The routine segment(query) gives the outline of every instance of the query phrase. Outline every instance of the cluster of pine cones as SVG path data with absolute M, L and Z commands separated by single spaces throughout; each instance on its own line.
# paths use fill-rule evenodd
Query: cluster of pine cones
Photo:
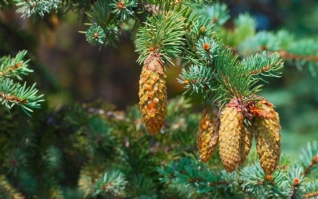
M 240 99 L 233 98 L 222 110 L 220 117 L 218 107 L 209 106 L 204 111 L 199 125 L 198 148 L 201 161 L 205 162 L 208 161 L 219 144 L 220 157 L 225 168 L 229 172 L 236 170 L 239 166 L 243 164 L 249 154 L 252 143 L 253 137 L 255 137 L 257 151 L 262 168 L 267 175 L 271 175 L 277 167 L 280 159 L 280 130 L 279 117 L 272 104 L 265 99 L 260 97 L 253 97 L 256 99 L 245 106 Z M 156 135 L 164 125 L 167 111 L 167 97 L 164 66 L 159 53 L 151 52 L 145 61 L 140 78 L 139 87 L 140 108 L 147 131 L 152 135 Z
M 278 165 L 280 157 L 280 127 L 278 114 L 274 109 L 273 105 L 263 98 L 258 97 L 255 101 L 248 104 L 248 106 L 244 106 L 240 100 L 234 98 L 222 109 L 220 117 L 218 116 L 219 108 L 210 106 L 204 110 L 200 123 L 198 138 L 198 148 L 201 161 L 205 162 L 209 160 L 219 143 L 219 151 L 220 157 L 225 168 L 229 173 L 235 170 L 244 163 L 250 151 L 252 143 L 253 137 L 255 137 L 257 151 L 261 166 L 263 169 L 266 175 L 271 175 L 276 169 Z

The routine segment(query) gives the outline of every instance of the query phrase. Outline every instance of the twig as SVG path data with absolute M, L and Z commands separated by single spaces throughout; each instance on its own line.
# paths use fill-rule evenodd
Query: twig
M 318 62 L 318 56 L 310 55 L 298 55 L 289 53 L 283 50 L 282 50 L 278 52 L 282 59 L 298 60 L 300 60 L 313 61 Z

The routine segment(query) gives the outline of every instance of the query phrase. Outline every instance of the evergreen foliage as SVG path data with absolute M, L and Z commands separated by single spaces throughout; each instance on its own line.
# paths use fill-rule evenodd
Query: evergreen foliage
M 11 58 L 10 56 L 6 57 L 2 57 L 0 60 L 0 82 L 1 80 L 0 89 L 1 102 L 5 105 L 8 110 L 12 108 L 14 105 L 18 105 L 22 108 L 25 113 L 29 115 L 33 108 L 40 108 L 40 102 L 44 100 L 40 98 L 44 95 L 36 95 L 38 91 L 35 87 L 36 84 L 34 84 L 30 87 L 26 87 L 26 81 L 23 85 L 17 82 L 13 82 L 13 78 L 20 80 L 22 80 L 22 75 L 26 75 L 33 71 L 28 68 L 28 61 L 23 61 L 24 56 L 26 55 L 26 51 L 21 51 L 23 52 L 18 53 L 15 58 Z
M 62 1 L 60 0 L 48 0 L 50 1 L 44 0 L 37 1 L 27 0 L 28 1 L 20 0 L 15 0 L 16 5 L 20 7 L 17 11 L 18 13 L 22 13 L 22 17 L 30 17 L 31 15 L 38 14 L 43 17 L 46 14 L 51 13 L 49 12 L 54 9 L 57 10 Z
M 163 128 L 157 136 L 149 136 L 143 122 L 142 115 L 136 106 L 129 108 L 126 113 L 118 111 L 111 105 L 98 103 L 88 104 L 76 104 L 56 110 L 42 109 L 34 113 L 37 117 L 22 128 L 18 125 L 18 121 L 26 120 L 27 116 L 17 113 L 13 108 L 10 114 L 1 110 L 0 145 L 0 198 L 137 198 L 141 199 L 176 198 L 316 198 L 318 194 L 318 145 L 316 141 L 309 143 L 300 156 L 300 161 L 292 161 L 286 156 L 281 156 L 279 164 L 275 172 L 267 175 L 253 148 L 246 161 L 241 161 L 234 172 L 230 173 L 223 169 L 221 158 L 216 155 L 207 163 L 201 163 L 198 157 L 195 138 L 197 133 L 200 115 L 190 111 L 191 105 L 187 99 L 181 97 L 169 101 L 166 120 Z M 241 14 L 234 20 L 234 29 L 229 29 L 224 25 L 230 17 L 226 5 L 222 3 L 198 0 L 96 0 L 89 1 L 81 0 L 70 1 L 51 0 L 47 1 L 21 0 L 0 0 L 0 8 L 4 9 L 16 5 L 17 11 L 23 17 L 38 16 L 43 17 L 54 12 L 62 14 L 72 9 L 89 21 L 87 31 L 81 31 L 89 44 L 100 47 L 115 46 L 123 32 L 130 32 L 136 44 L 136 50 L 140 55 L 137 61 L 147 67 L 150 61 L 155 68 L 148 71 L 162 73 L 162 82 L 168 66 L 181 65 L 183 69 L 178 80 L 192 97 L 197 97 L 205 104 L 219 108 L 218 118 L 227 106 L 231 112 L 234 101 L 239 104 L 239 113 L 242 119 L 237 121 L 244 129 L 254 128 L 255 118 L 268 119 L 270 124 L 280 123 L 273 108 L 269 111 L 257 107 L 257 103 L 264 100 L 257 96 L 268 77 L 280 77 L 284 62 L 291 62 L 299 68 L 308 67 L 312 75 L 316 75 L 315 68 L 318 62 L 316 39 L 309 38 L 301 39 L 282 29 L 276 32 L 263 31 L 257 32 L 255 20 L 247 14 Z M 30 88 L 18 82 L 33 71 L 28 66 L 29 61 L 25 61 L 26 51 L 21 51 L 13 59 L 9 56 L 0 58 L 0 98 L 4 108 L 10 110 L 16 104 L 28 115 L 43 102 L 43 95 L 39 95 L 34 83 Z M 275 129 L 267 133 L 279 133 L 279 128 Z M 149 55 L 157 58 L 147 62 Z M 280 142 L 280 136 L 275 135 L 276 142 Z M 267 108 L 272 106 L 267 100 Z

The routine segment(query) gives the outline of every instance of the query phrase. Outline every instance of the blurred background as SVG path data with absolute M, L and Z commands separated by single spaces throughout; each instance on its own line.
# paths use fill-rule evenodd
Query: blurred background
M 36 81 L 41 92 L 45 94 L 46 106 L 56 111 L 62 106 L 77 102 L 91 102 L 97 100 L 113 103 L 119 110 L 124 110 L 128 107 L 138 103 L 138 84 L 141 66 L 136 63 L 138 54 L 134 52 L 135 48 L 130 34 L 126 32 L 123 33 L 116 47 L 101 48 L 93 47 L 86 42 L 85 35 L 78 32 L 87 30 L 88 27 L 83 25 L 86 19 L 78 16 L 78 13 L 69 12 L 62 17 L 54 13 L 42 19 L 36 18 L 22 19 L 12 9 L 4 12 L 0 10 L 0 56 L 9 54 L 13 55 L 20 50 L 27 49 L 32 60 L 31 65 L 35 72 L 29 78 L 30 82 Z M 307 68 L 300 69 L 286 62 L 282 78 L 276 79 L 269 79 L 261 94 L 275 105 L 280 115 L 282 128 L 282 142 L 283 152 L 293 155 L 310 140 L 318 140 L 318 77 L 311 75 Z M 273 30 L 286 29 L 300 38 L 309 37 L 317 37 L 318 29 L 318 1 L 312 0 L 224 0 L 230 9 L 231 19 L 227 24 L 228 28 L 233 25 L 233 20 L 239 13 L 249 13 L 257 20 L 257 30 Z M 179 84 L 176 79 L 181 71 L 181 67 L 172 67 L 167 71 L 168 91 L 168 97 L 172 98 L 183 93 L 183 85 Z M 202 109 L 202 104 L 193 98 L 194 110 L 199 113 Z M 22 34 L 16 34 L 16 28 Z

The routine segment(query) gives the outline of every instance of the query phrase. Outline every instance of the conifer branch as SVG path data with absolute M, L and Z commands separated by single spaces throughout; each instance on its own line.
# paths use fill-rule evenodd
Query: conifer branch
M 58 186 L 54 185 L 48 190 L 48 191 L 45 195 L 50 199 L 64 199 L 63 192 Z
M 19 80 L 23 80 L 22 79 L 21 75 L 27 75 L 31 72 L 33 72 L 34 71 L 28 68 L 28 64 L 29 60 L 25 61 L 23 61 L 24 56 L 26 55 L 27 51 L 26 52 L 25 50 L 18 53 L 15 58 L 11 58 L 10 56 L 6 57 L 2 57 L 0 60 L 0 79 L 2 79 L 8 77 L 15 77 Z
M 302 167 L 299 167 L 299 165 L 292 165 L 292 166 L 289 172 L 288 173 L 288 177 L 289 181 L 288 186 L 290 186 L 285 189 L 289 190 L 288 197 L 289 198 L 299 198 L 301 195 L 302 194 L 300 188 L 298 188 L 302 185 L 303 177 L 303 171 Z
M 300 55 L 289 53 L 285 51 L 280 51 L 278 52 L 281 58 L 284 59 L 296 61 L 296 60 L 300 60 L 311 61 L 318 62 L 318 56 L 310 55 Z
M 155 187 L 154 187 L 155 185 L 152 180 L 152 179 L 143 174 L 139 174 L 135 176 L 134 177 L 131 182 L 127 186 L 128 190 L 127 193 L 128 197 L 133 197 L 142 198 L 144 197 L 149 198 L 153 198 L 157 196 L 154 193 Z
M 96 25 L 91 25 L 89 29 L 87 31 L 85 35 L 86 35 L 86 39 L 88 43 L 94 46 L 96 46 L 104 44 L 105 40 L 106 40 L 106 36 L 104 31 L 100 26 Z
M 256 29 L 256 22 L 254 18 L 253 18 L 248 14 L 240 14 L 234 21 L 235 28 L 233 30 L 231 29 L 219 28 L 221 29 L 217 30 L 219 37 L 223 39 L 224 44 L 225 44 L 233 48 L 236 48 L 242 41 L 255 35 Z
M 96 192 L 92 195 L 97 195 L 101 193 L 105 193 L 110 192 L 115 196 L 119 194 L 120 194 L 121 191 L 125 189 L 127 182 L 124 177 L 123 173 L 119 172 L 121 171 L 112 170 L 103 174 L 102 177 L 97 180 L 93 186 L 95 190 L 93 191 Z
M 0 102 L 5 105 L 8 110 L 12 108 L 15 105 L 19 105 L 27 115 L 29 115 L 33 108 L 40 108 L 40 102 L 45 101 L 42 99 L 43 95 L 37 95 L 38 91 L 35 87 L 36 86 L 35 82 L 31 87 L 26 87 L 26 81 L 23 85 L 19 83 L 15 83 L 11 78 L 16 78 L 20 81 L 22 79 L 21 75 L 26 75 L 33 71 L 28 68 L 28 64 L 29 60 L 27 61 L 23 61 L 24 56 L 26 55 L 26 51 L 22 51 L 17 54 L 15 58 L 5 57 L 0 58 L 0 83 L 1 81 L 0 88 Z
M 93 5 L 97 2 L 99 1 L 97 0 L 67 0 L 63 0 L 63 4 L 66 8 L 67 12 L 69 10 L 75 10 L 79 15 L 82 11 L 83 13 L 90 10 L 92 6 Z
M 181 63 L 184 68 L 187 68 L 192 65 L 205 65 L 207 60 L 211 61 L 212 57 L 211 53 L 216 47 L 216 43 L 212 40 L 208 39 L 214 34 L 212 27 L 214 27 L 209 18 L 204 18 L 194 14 L 194 15 L 187 17 L 187 23 L 185 31 L 186 44 L 183 52 L 181 55 Z M 205 49 L 201 47 L 205 44 Z
M 305 192 L 306 193 L 301 196 L 304 198 L 316 198 L 318 195 L 318 181 L 316 180 L 308 183 L 307 182 L 304 188 Z
M 318 48 L 314 39 L 302 39 L 296 41 L 295 36 L 284 30 L 280 30 L 275 33 L 267 31 L 261 31 L 256 34 L 256 24 L 254 19 L 247 14 L 240 14 L 237 19 L 234 20 L 235 27 L 231 30 L 227 29 L 222 26 L 227 20 L 228 13 L 226 5 L 217 3 L 199 12 L 213 21 L 215 21 L 215 25 L 214 29 L 219 38 L 221 38 L 224 44 L 232 47 L 234 51 L 244 57 L 258 53 L 258 52 L 267 51 L 271 53 L 278 51 L 282 59 L 292 61 L 300 70 L 302 66 L 307 65 L 312 75 L 316 74 L 315 70 L 318 60 L 316 54 Z M 225 19 L 219 24 L 216 19 L 220 18 Z
M 310 173 L 313 167 L 318 165 L 315 164 L 318 164 L 318 156 L 314 156 L 311 163 L 309 164 L 311 165 L 307 165 L 309 166 L 305 169 L 304 176 Z
M 316 198 L 318 195 L 318 191 L 313 191 L 315 192 L 308 193 L 303 195 L 304 198 Z
M 262 79 L 258 75 L 273 77 L 280 77 L 281 72 L 277 71 L 280 70 L 283 66 L 283 61 L 280 57 L 278 53 L 274 53 L 268 56 L 266 52 L 265 51 L 261 54 L 256 54 L 256 55 L 245 58 L 242 61 L 243 67 L 247 70 L 251 71 L 251 73 L 254 77 Z
M 161 54 L 163 61 L 173 65 L 171 59 L 176 58 L 180 54 L 182 50 L 184 30 L 184 18 L 178 13 L 171 12 L 164 15 L 153 16 L 145 23 L 145 27 L 140 28 L 138 35 L 137 33 L 136 47 L 136 51 L 140 53 L 140 55 L 137 61 L 142 64 L 144 61 L 152 51 L 157 51 Z
M 113 3 L 111 6 L 108 2 L 99 0 L 100 1 L 98 1 L 92 5 L 90 11 L 86 13 L 91 22 L 91 23 L 86 24 L 91 26 L 87 32 L 83 31 L 82 32 L 82 33 L 86 33 L 86 37 L 88 42 L 94 45 L 98 45 L 99 44 L 100 46 L 115 45 L 115 42 L 118 41 L 119 31 L 119 22 L 116 18 L 116 12 L 112 12 L 113 7 Z
M 93 172 L 90 166 L 86 165 L 87 166 L 83 166 L 80 172 L 80 176 L 78 182 L 79 190 L 84 191 L 84 198 L 85 198 L 89 195 L 93 194 L 93 190 L 92 184 L 94 183 L 94 179 L 98 179 L 100 175 L 98 171 Z
M 188 70 L 188 71 L 184 69 L 182 70 L 182 74 L 180 74 L 180 79 L 178 79 L 179 83 L 184 84 L 185 84 L 185 88 L 188 89 L 184 92 L 186 93 L 191 90 L 192 90 L 192 94 L 194 92 L 198 93 L 202 93 L 210 88 L 213 83 L 213 76 L 212 70 L 211 68 L 207 68 L 203 66 L 191 66 Z
M 114 13 L 117 17 L 119 21 L 125 21 L 129 19 L 129 18 L 133 16 L 134 12 L 134 8 L 137 7 L 137 3 L 139 3 L 135 0 L 122 0 L 120 1 L 116 0 L 112 0 L 110 7 L 112 7 L 112 13 Z
M 51 10 L 57 10 L 63 2 L 63 0 L 14 0 L 15 4 L 20 8 L 17 11 L 17 12 L 22 14 L 22 17 L 27 18 L 25 17 L 30 17 L 31 15 L 38 14 L 42 17 L 46 14 L 51 12 Z
M 312 143 L 308 143 L 307 148 L 302 150 L 302 154 L 300 158 L 302 162 L 303 168 L 304 166 L 304 171 L 303 176 L 307 176 L 308 175 L 314 170 L 316 171 L 318 168 L 318 145 L 317 141 L 316 141 Z
M 93 165 L 87 164 L 81 169 L 80 176 L 78 183 L 79 186 L 79 190 L 83 190 L 85 192 L 84 197 L 91 196 L 104 195 L 108 193 L 110 193 L 114 196 L 116 196 L 120 195 L 125 188 L 126 188 L 127 182 L 123 173 L 118 170 L 112 170 L 105 172 L 102 171 L 103 167 L 99 168 L 96 170 Z
M 1 82 L 3 83 L 0 86 L 0 97 L 2 104 L 6 104 L 4 105 L 9 109 L 10 109 L 15 105 L 20 105 L 24 112 L 29 115 L 29 112 L 33 112 L 31 108 L 40 108 L 40 102 L 45 101 L 42 99 L 43 95 L 39 95 L 39 96 L 36 95 L 38 91 L 35 87 L 35 83 L 30 87 L 26 87 L 26 82 L 22 85 L 18 83 L 15 83 L 11 80 L 7 79 Z
M 7 197 L 13 199 L 23 199 L 25 198 L 22 194 L 17 192 L 9 183 L 5 178 L 5 177 L 1 175 L 0 178 L 0 186 L 1 196 L 6 198 Z
M 212 6 L 210 6 L 206 8 L 199 11 L 199 14 L 204 15 L 212 20 L 213 24 L 217 25 L 218 27 L 224 25 L 226 21 L 230 18 L 229 14 L 229 10 L 228 10 L 226 5 L 218 2 L 217 2 Z
M 288 168 L 288 174 L 286 177 L 286 172 L 282 170 L 277 171 L 272 175 L 266 175 L 258 162 L 254 163 L 243 168 L 238 173 L 234 173 L 229 176 L 215 172 L 211 169 L 207 169 L 205 165 L 201 165 L 190 159 L 182 159 L 172 162 L 167 166 L 157 169 L 164 177 L 160 179 L 162 183 L 168 183 L 172 181 L 174 183 L 191 184 L 200 193 L 212 192 L 218 195 L 215 196 L 223 197 L 221 190 L 231 188 L 236 191 L 234 194 L 239 194 L 238 188 L 242 191 L 251 194 L 248 196 L 256 196 L 260 198 L 276 197 L 281 198 L 300 198 L 308 193 L 307 197 L 315 194 L 314 183 L 308 183 L 312 186 L 310 189 L 307 184 L 302 183 L 304 177 L 302 168 L 296 165 L 292 166 Z M 309 188 L 303 189 L 303 185 Z M 197 168 L 199 168 L 199 172 L 197 172 Z

